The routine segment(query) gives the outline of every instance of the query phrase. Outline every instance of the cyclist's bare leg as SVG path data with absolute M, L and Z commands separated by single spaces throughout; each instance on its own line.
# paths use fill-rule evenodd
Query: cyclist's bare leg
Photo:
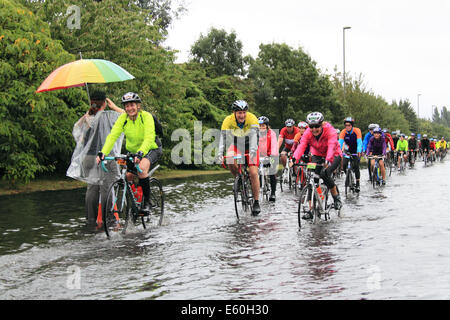
M 143 172 L 139 172 L 138 175 L 139 179 L 144 179 L 148 177 L 148 175 L 149 169 L 151 165 L 150 161 L 146 158 L 142 158 L 139 163 L 139 166 L 142 171 Z
M 286 167 L 287 158 L 287 154 L 284 150 L 280 155 L 280 159 L 284 169 L 285 165 Z
M 375 163 L 375 160 L 373 159 L 371 159 L 370 166 L 370 171 L 372 171 L 374 167 Z
M 252 190 L 254 198 L 254 200 L 259 201 L 260 186 L 259 177 L 258 167 L 256 166 L 249 166 L 249 173 L 252 186 Z
M 330 189 L 330 191 L 333 197 L 337 196 L 338 194 L 336 184 L 334 187 Z
M 383 160 L 379 160 L 379 164 L 382 177 L 383 180 L 385 180 L 386 176 L 385 177 L 386 173 L 385 166 L 384 167 L 384 162 Z

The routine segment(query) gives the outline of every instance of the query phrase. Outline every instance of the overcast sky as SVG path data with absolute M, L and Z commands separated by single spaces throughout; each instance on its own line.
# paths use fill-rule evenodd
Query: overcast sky
M 353 76 L 363 74 L 367 87 L 390 102 L 394 100 L 409 99 L 416 113 L 419 93 L 419 113 L 421 117 L 431 117 L 432 105 L 440 107 L 450 105 L 450 87 L 448 83 L 450 75 L 450 1 L 446 0 L 379 0 L 364 1 L 350 0 L 318 0 L 312 1 L 294 0 L 185 0 L 188 12 L 174 22 L 165 45 L 180 51 L 177 56 L 177 62 L 183 62 L 188 59 L 190 46 L 199 38 L 200 34 L 206 35 L 211 27 L 236 32 L 238 38 L 243 44 L 244 55 L 249 54 L 256 58 L 261 43 L 285 43 L 294 48 L 302 47 L 317 63 L 318 67 L 331 75 L 336 65 L 341 73 L 343 66 L 343 26 L 351 26 L 350 30 L 345 30 L 346 44 L 346 71 Z

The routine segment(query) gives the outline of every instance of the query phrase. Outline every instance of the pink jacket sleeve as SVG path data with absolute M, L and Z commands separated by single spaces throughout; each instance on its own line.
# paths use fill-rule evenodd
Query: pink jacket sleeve
M 270 149 L 271 147 L 270 154 L 273 156 L 278 156 L 278 141 L 275 132 L 272 130 L 269 131 L 270 135 L 271 142 Z
M 328 144 L 326 160 L 330 162 L 333 162 L 336 149 L 336 146 L 338 142 L 337 139 L 337 137 L 335 129 L 333 127 L 333 130 L 329 130 L 328 135 Z

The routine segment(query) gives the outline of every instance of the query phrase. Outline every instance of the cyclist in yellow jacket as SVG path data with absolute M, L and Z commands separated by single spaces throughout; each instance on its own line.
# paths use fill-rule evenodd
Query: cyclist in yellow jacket
M 137 155 L 134 159 L 134 163 L 139 165 L 142 172 L 138 173 L 139 182 L 143 190 L 143 207 L 141 208 L 143 215 L 148 215 L 150 211 L 150 202 L 149 204 L 150 189 L 148 177 L 150 166 L 158 161 L 162 155 L 162 148 L 156 144 L 156 140 L 155 123 L 152 115 L 145 111 L 141 110 L 141 99 L 136 93 L 128 92 L 122 98 L 122 103 L 124 106 L 126 113 L 121 114 L 115 123 L 110 133 L 107 137 L 102 149 L 98 154 L 97 159 L 97 163 L 104 159 L 105 155 L 109 154 L 115 142 L 123 132 L 126 138 L 126 150 Z M 128 175 L 128 179 L 132 179 L 132 175 Z
M 396 150 L 399 155 L 402 152 L 403 152 L 403 154 L 404 162 L 407 163 L 408 142 L 405 138 L 405 134 L 401 134 L 399 141 L 398 139 Z M 400 158 L 401 160 L 400 156 L 398 156 L 398 169 L 400 169 Z
M 238 154 L 243 155 L 247 153 L 250 155 L 246 157 L 246 163 L 248 163 L 254 201 L 252 215 L 257 215 L 261 212 L 259 201 L 260 186 L 258 169 L 259 165 L 259 125 L 257 117 L 248 111 L 248 105 L 246 101 L 242 100 L 238 100 L 233 103 L 232 107 L 233 113 L 224 119 L 221 129 L 221 138 L 219 143 L 218 158 L 219 162 L 223 162 L 223 154 L 226 147 L 226 152 L 227 158 L 231 159 L 226 161 L 229 169 L 233 176 L 238 175 L 238 165 L 232 161 L 231 157 Z
M 446 153 L 447 148 L 447 144 L 443 136 L 436 144 L 436 151 L 439 156 L 445 155 Z

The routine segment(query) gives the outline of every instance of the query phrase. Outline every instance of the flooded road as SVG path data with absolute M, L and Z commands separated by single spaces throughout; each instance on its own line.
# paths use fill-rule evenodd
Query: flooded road
M 307 221 L 302 229 L 298 230 L 296 198 L 292 192 L 277 192 L 276 204 L 262 203 L 262 213 L 257 217 L 248 216 L 238 222 L 234 212 L 231 177 L 227 175 L 204 176 L 181 180 L 168 180 L 163 183 L 166 196 L 166 215 L 163 226 L 149 230 L 139 230 L 107 240 L 104 233 L 92 233 L 84 228 L 84 189 L 0 197 L 0 299 L 274 299 L 450 299 L 450 209 L 450 162 L 438 163 L 425 169 L 420 161 L 413 170 L 407 170 L 405 175 L 392 174 L 384 188 L 375 191 L 367 181 L 367 170 L 362 170 L 361 193 L 357 198 L 345 199 L 341 218 L 332 213 L 331 220 L 314 226 Z M 343 178 L 336 183 L 343 185 Z

